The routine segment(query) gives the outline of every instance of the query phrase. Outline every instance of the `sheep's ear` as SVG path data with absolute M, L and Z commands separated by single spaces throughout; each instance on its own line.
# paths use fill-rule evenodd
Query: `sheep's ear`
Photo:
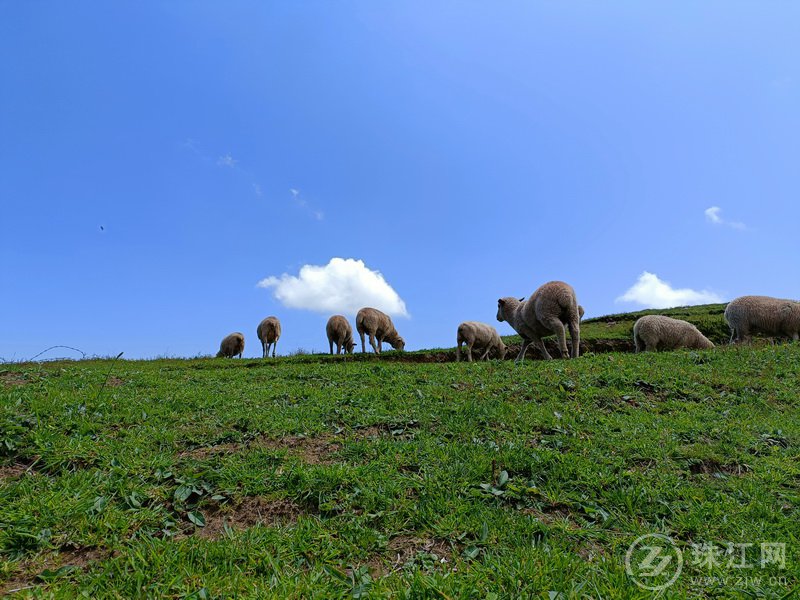
M 519 302 L 524 302 L 525 300 L 524 296 L 523 298 L 522 296 L 519 300 L 521 301 Z
M 504 306 L 505 304 L 505 300 L 501 298 L 501 299 L 498 300 L 498 305 L 500 306 Z

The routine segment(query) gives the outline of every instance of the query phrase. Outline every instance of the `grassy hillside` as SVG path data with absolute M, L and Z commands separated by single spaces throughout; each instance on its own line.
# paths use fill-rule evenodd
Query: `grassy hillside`
M 25 595 L 201 598 L 243 596 L 303 598 L 393 597 L 398 598 L 651 597 L 626 575 L 625 555 L 635 537 L 656 531 L 671 536 L 684 553 L 683 573 L 664 596 L 786 597 L 797 589 L 800 554 L 800 403 L 797 392 L 800 344 L 641 355 L 614 353 L 588 355 L 576 361 L 419 364 L 338 359 L 97 361 L 4 365 L 0 374 L 0 590 Z M 758 565 L 761 542 L 786 543 L 786 567 Z M 725 543 L 755 544 L 745 550 L 750 569 L 726 567 Z M 692 543 L 716 547 L 720 564 L 709 569 L 693 563 Z M 610 318 L 621 330 L 633 318 L 626 315 Z M 712 320 L 714 314 L 699 312 L 688 317 Z M 592 320 L 585 327 L 606 327 L 603 320 Z

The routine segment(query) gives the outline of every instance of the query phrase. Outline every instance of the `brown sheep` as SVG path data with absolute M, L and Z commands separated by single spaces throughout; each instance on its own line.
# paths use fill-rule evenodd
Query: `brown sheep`
M 232 358 L 238 355 L 240 359 L 243 353 L 245 344 L 244 335 L 238 331 L 225 337 L 221 342 L 219 351 L 216 356 L 221 357 Z
M 336 354 L 341 354 L 343 348 L 345 353 L 353 353 L 355 345 L 352 334 L 352 329 L 347 319 L 342 315 L 334 315 L 327 321 L 326 330 L 330 348 L 330 354 L 333 354 L 333 345 L 336 344 L 337 349 Z
M 262 358 L 267 358 L 269 355 L 270 346 L 272 346 L 272 357 L 275 358 L 276 352 L 277 342 L 281 335 L 281 325 L 279 319 L 274 316 L 269 316 L 262 320 L 257 329 L 257 335 L 262 345 Z
M 403 338 L 399 335 L 394 326 L 390 317 L 381 311 L 374 308 L 366 307 L 359 310 L 356 317 L 356 327 L 361 339 L 362 353 L 365 352 L 365 333 L 369 335 L 370 344 L 376 354 L 380 354 L 382 349 L 382 342 L 385 341 L 392 345 L 393 349 L 403 350 L 405 345 Z
M 731 336 L 730 343 L 749 341 L 751 333 L 759 333 L 769 336 L 781 336 L 790 337 L 796 342 L 800 337 L 800 302 L 764 296 L 743 296 L 735 299 L 729 303 L 724 312 L 724 317 L 731 330 Z
M 714 348 L 714 344 L 709 340 L 692 324 L 686 321 L 672 318 L 662 315 L 647 315 L 638 319 L 634 324 L 633 331 L 636 352 L 663 350 L 672 350 L 681 348 L 700 349 L 709 349 Z
M 579 357 L 580 337 L 580 312 L 574 289 L 564 282 L 553 281 L 542 285 L 526 300 L 509 297 L 498 299 L 497 321 L 507 321 L 522 338 L 521 351 L 514 362 L 521 362 L 529 345 L 535 343 L 545 359 L 551 359 L 542 340 L 546 336 L 556 333 L 562 358 L 570 358 L 566 343 L 565 324 L 569 328 L 572 345 L 571 358 Z
M 501 361 L 504 359 L 507 351 L 506 347 L 495 328 L 487 324 L 473 321 L 460 323 L 457 332 L 457 340 L 456 361 L 460 361 L 462 343 L 466 344 L 467 356 L 469 362 L 473 362 L 472 351 L 474 347 L 480 350 L 485 350 L 478 360 L 488 360 L 489 353 L 495 349 Z

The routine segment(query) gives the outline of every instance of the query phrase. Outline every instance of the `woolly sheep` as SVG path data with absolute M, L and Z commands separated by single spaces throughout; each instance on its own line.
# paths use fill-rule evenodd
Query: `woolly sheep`
M 221 357 L 232 358 L 238 355 L 240 359 L 243 353 L 245 344 L 244 335 L 238 331 L 225 337 L 220 344 L 220 349 L 216 356 Z
M 769 336 L 783 336 L 790 337 L 796 341 L 800 338 L 800 302 L 764 296 L 742 296 L 731 301 L 725 309 L 724 317 L 731 330 L 730 342 L 748 342 L 752 333 L 759 333 Z
M 534 342 L 546 360 L 552 358 L 546 350 L 542 337 L 557 334 L 559 347 L 563 358 L 570 357 L 566 342 L 565 324 L 569 328 L 572 345 L 571 358 L 579 357 L 580 335 L 580 311 L 574 289 L 566 283 L 558 281 L 552 281 L 542 285 L 526 300 L 507 297 L 498 300 L 497 321 L 507 321 L 522 337 L 522 346 L 515 362 L 521 362 L 529 345 Z
M 342 315 L 334 315 L 327 321 L 326 330 L 330 348 L 330 354 L 333 354 L 333 345 L 336 344 L 337 349 L 336 354 L 341 354 L 343 348 L 346 355 L 353 352 L 355 345 L 352 334 L 352 329 L 347 319 Z
M 356 327 L 360 337 L 362 349 L 362 353 L 365 352 L 365 333 L 369 335 L 369 342 L 376 354 L 380 354 L 382 349 L 382 342 L 385 341 L 392 345 L 392 347 L 398 350 L 403 350 L 405 345 L 403 338 L 397 332 L 389 316 L 375 308 L 366 307 L 359 310 L 356 317 Z
M 680 348 L 703 349 L 712 349 L 715 345 L 710 341 L 691 323 L 661 315 L 648 315 L 640 318 L 634 323 L 633 332 L 636 352 L 663 350 L 672 350 Z
M 257 329 L 257 335 L 262 345 L 262 358 L 267 358 L 269 355 L 270 346 L 272 346 L 272 355 L 275 359 L 276 353 L 277 342 L 281 335 L 281 325 L 279 319 L 274 316 L 269 316 L 262 320 Z
M 505 345 L 494 327 L 484 323 L 472 321 L 460 323 L 457 332 L 457 340 L 456 361 L 460 361 L 462 343 L 466 344 L 467 357 L 469 362 L 473 362 L 472 353 L 473 347 L 486 351 L 481 355 L 479 360 L 486 360 L 492 350 L 496 350 L 501 360 L 505 358 L 507 349 Z

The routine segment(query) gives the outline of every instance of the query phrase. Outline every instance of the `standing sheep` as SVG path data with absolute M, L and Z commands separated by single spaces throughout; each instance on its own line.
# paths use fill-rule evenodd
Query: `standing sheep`
M 640 318 L 634 323 L 633 332 L 636 352 L 663 350 L 672 350 L 681 348 L 700 349 L 709 349 L 714 348 L 714 344 L 709 340 L 691 323 L 661 315 L 648 315 Z
M 355 346 L 352 334 L 352 329 L 347 319 L 342 315 L 334 315 L 327 321 L 326 330 L 330 348 L 330 354 L 333 354 L 333 345 L 336 344 L 337 350 L 336 355 L 341 354 L 343 348 L 346 355 L 348 353 L 352 354 Z
M 730 343 L 739 342 L 748 342 L 752 333 L 759 333 L 769 336 L 783 336 L 790 337 L 796 342 L 800 337 L 800 302 L 764 296 L 742 296 L 731 301 L 725 309 L 724 317 L 731 330 Z
M 507 321 L 523 339 L 520 352 L 514 362 L 522 362 L 527 348 L 531 343 L 535 343 L 545 359 L 552 359 L 546 349 L 541 337 L 557 334 L 559 347 L 563 358 L 570 358 L 566 342 L 565 324 L 569 328 L 572 345 L 571 358 L 579 357 L 580 337 L 580 310 L 574 289 L 565 282 L 553 281 L 542 285 L 527 300 L 510 297 L 498 299 L 497 321 Z
M 281 325 L 279 319 L 274 316 L 269 316 L 262 320 L 257 329 L 257 335 L 262 345 L 262 358 L 267 358 L 269 355 L 270 346 L 272 346 L 272 357 L 275 358 L 277 342 L 281 335 Z
M 457 340 L 456 361 L 460 361 L 461 355 L 461 347 L 462 343 L 466 343 L 467 357 L 469 362 L 473 362 L 472 353 L 473 347 L 486 351 L 481 355 L 479 360 L 486 360 L 493 349 L 497 351 L 500 360 L 504 360 L 507 349 L 495 328 L 487 324 L 473 321 L 460 323 L 457 332 Z
M 216 356 L 221 357 L 232 358 L 238 355 L 240 359 L 243 353 L 245 344 L 244 335 L 238 331 L 225 337 L 221 342 L 219 351 Z
M 380 354 L 382 349 L 382 342 L 385 341 L 392 345 L 393 349 L 404 350 L 405 343 L 396 330 L 389 316 L 381 311 L 374 308 L 366 307 L 359 310 L 356 317 L 356 327 L 360 337 L 362 349 L 362 353 L 365 352 L 365 333 L 369 335 L 369 342 L 376 354 Z

